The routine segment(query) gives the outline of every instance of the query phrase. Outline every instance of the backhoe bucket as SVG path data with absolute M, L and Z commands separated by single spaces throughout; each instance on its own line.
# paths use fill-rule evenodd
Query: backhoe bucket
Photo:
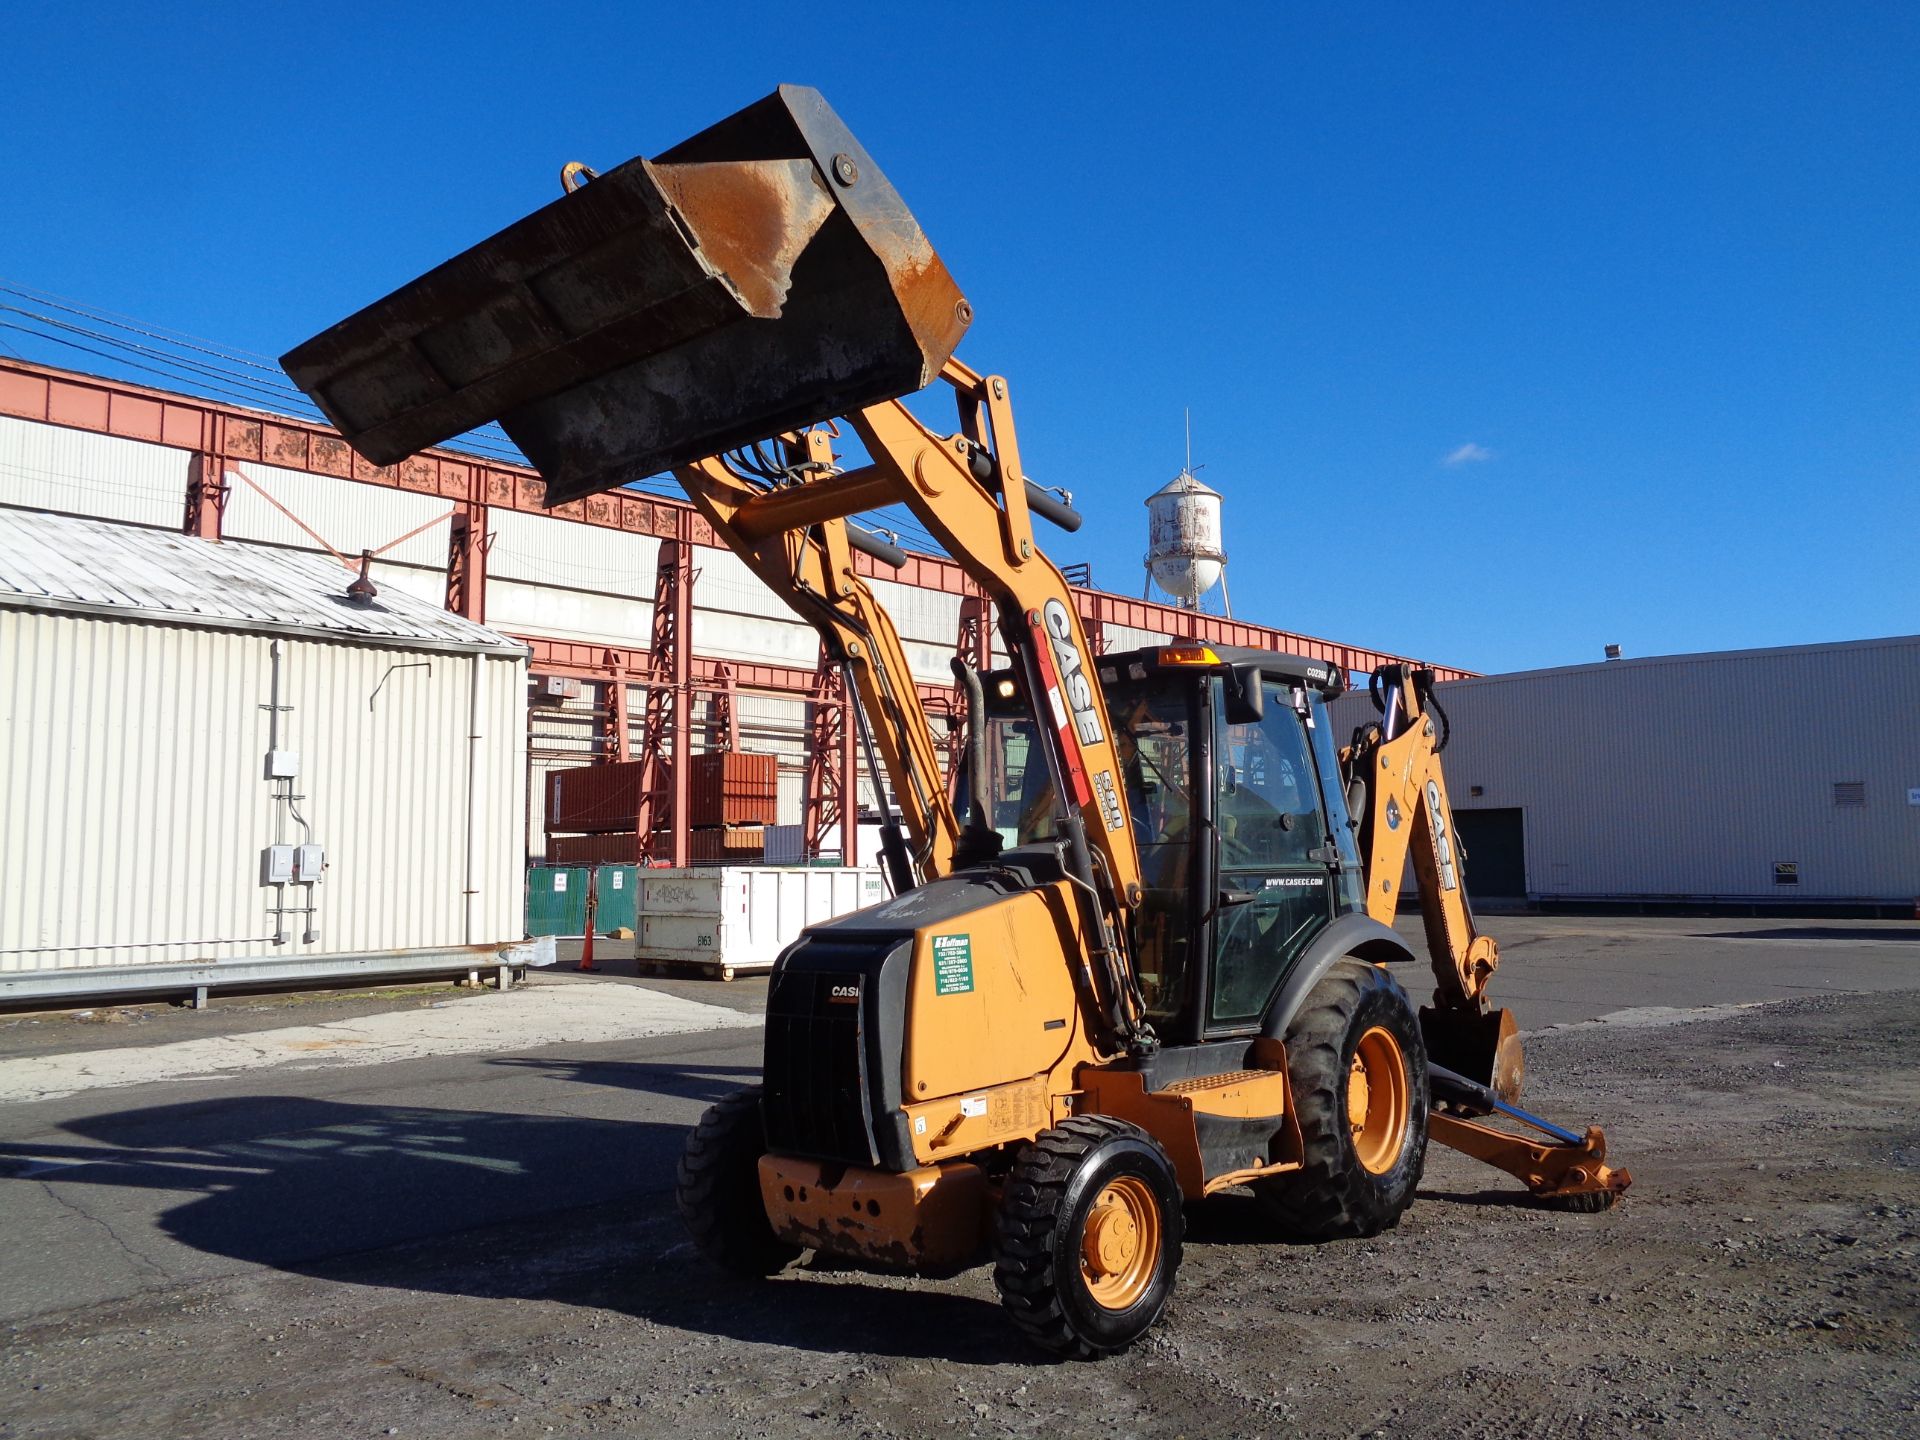
M 1503 1008 L 1479 1014 L 1422 1006 L 1419 1018 L 1430 1061 L 1492 1090 L 1502 1100 L 1512 1105 L 1520 1099 L 1524 1082 L 1524 1053 L 1513 1013 Z
M 908 208 L 816 90 L 788 86 L 652 160 L 633 159 L 597 177 L 286 354 L 283 367 L 365 457 L 384 466 L 496 418 L 545 478 L 551 506 L 920 389 L 937 376 L 971 320 L 971 310 Z

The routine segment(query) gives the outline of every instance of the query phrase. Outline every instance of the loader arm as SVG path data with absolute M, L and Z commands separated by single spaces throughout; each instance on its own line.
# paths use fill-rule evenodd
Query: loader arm
M 675 470 L 676 478 L 724 546 L 740 557 L 761 581 L 822 635 L 829 655 L 843 663 L 857 703 L 872 720 L 872 739 L 902 812 L 912 873 L 924 881 L 949 872 L 958 831 L 932 731 L 894 621 L 856 570 L 846 521 L 832 518 L 792 529 L 770 528 L 754 507 L 770 493 L 732 471 L 720 457 L 711 457 Z M 779 437 L 798 474 L 828 475 L 833 464 L 826 430 Z M 770 492 L 789 505 L 800 486 Z M 896 885 L 912 877 L 895 875 Z
M 681 469 L 676 476 L 715 526 L 716 534 L 850 659 L 863 705 L 876 718 L 887 775 L 898 793 L 924 879 L 950 869 L 958 832 L 950 802 L 941 790 L 932 737 L 892 624 L 845 554 L 844 523 L 848 516 L 886 505 L 905 505 L 996 606 L 1004 642 L 1025 676 L 1040 740 L 1056 782 L 1070 870 L 1087 911 L 1105 1042 L 1115 1049 L 1152 1046 L 1127 944 L 1127 916 L 1139 893 L 1139 859 L 1129 816 L 1121 800 L 1118 758 L 1090 647 L 1066 580 L 1034 540 L 1031 506 L 1077 524 L 1071 511 L 1030 484 L 1021 468 L 1006 381 L 949 360 L 940 374 L 960 403 L 960 430 L 943 438 L 896 400 L 853 411 L 843 417 L 867 450 L 870 464 L 847 473 L 818 469 L 779 489 L 750 494 L 717 460 Z
M 1076 525 L 1079 519 L 1024 476 L 1004 379 L 981 376 L 951 358 L 973 310 L 882 171 L 814 89 L 787 86 L 669 150 L 597 173 L 567 166 L 561 197 L 287 353 L 284 367 L 366 457 L 385 465 L 495 418 L 542 474 L 553 506 L 670 469 L 727 545 L 817 630 L 846 665 L 911 836 L 911 866 L 895 865 L 898 880 L 937 878 L 951 868 L 958 831 L 906 654 L 872 591 L 853 571 L 848 517 L 891 504 L 905 504 L 986 592 L 1025 679 L 1041 748 L 1056 779 L 1068 874 L 1083 907 L 1099 991 L 1094 1028 L 1108 1049 L 1152 1047 L 1129 956 L 1127 914 L 1139 895 L 1139 867 L 1108 718 L 1069 586 L 1034 542 L 1030 510 Z M 899 402 L 939 378 L 954 388 L 961 413 L 957 434 L 936 436 Z M 869 465 L 837 472 L 817 424 L 846 420 L 868 449 Z M 786 464 L 766 464 L 767 439 L 787 447 Z

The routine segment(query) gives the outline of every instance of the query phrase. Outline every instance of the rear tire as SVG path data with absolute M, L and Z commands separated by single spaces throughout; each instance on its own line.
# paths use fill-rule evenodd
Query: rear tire
M 1383 968 L 1353 958 L 1337 963 L 1312 989 L 1286 1036 L 1289 1076 L 1304 1149 L 1304 1169 L 1264 1181 L 1252 1187 L 1263 1207 L 1293 1238 L 1316 1240 L 1370 1236 L 1393 1226 L 1411 1202 L 1423 1170 L 1428 1134 L 1429 1095 L 1426 1052 L 1415 1011 L 1402 988 Z
M 761 1108 L 762 1088 L 754 1085 L 727 1096 L 708 1109 L 688 1137 L 678 1168 L 676 1198 L 681 1217 L 698 1248 L 712 1261 L 736 1275 L 757 1278 L 773 1274 L 798 1257 L 801 1249 L 778 1238 L 771 1228 L 760 1193 L 758 1162 L 767 1149 Z
M 1182 1253 L 1183 1218 L 1177 1177 L 1163 1147 L 1140 1127 L 1106 1116 L 1074 1116 L 1020 1148 L 1006 1183 L 997 1225 L 995 1283 L 1011 1319 L 1037 1346 L 1068 1358 L 1091 1359 L 1122 1351 L 1158 1322 L 1170 1298 Z

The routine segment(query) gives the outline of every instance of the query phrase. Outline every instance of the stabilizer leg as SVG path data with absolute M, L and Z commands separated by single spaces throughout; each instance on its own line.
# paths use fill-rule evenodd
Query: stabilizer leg
M 1430 1139 L 1500 1169 L 1522 1181 L 1535 1198 L 1559 1208 L 1593 1212 L 1610 1207 L 1632 1183 L 1629 1171 L 1607 1167 L 1605 1135 L 1599 1127 L 1589 1127 L 1582 1137 L 1505 1102 L 1489 1088 L 1438 1065 L 1429 1066 L 1434 1099 L 1475 1115 L 1502 1114 L 1546 1135 L 1545 1143 L 1436 1109 L 1430 1113 Z

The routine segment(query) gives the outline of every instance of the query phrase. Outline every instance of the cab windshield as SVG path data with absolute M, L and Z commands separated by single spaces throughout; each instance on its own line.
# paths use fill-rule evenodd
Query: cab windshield
M 1121 785 L 1140 861 L 1142 893 L 1134 912 L 1132 943 L 1149 1016 L 1159 1025 L 1177 1019 L 1188 1006 L 1193 918 L 1191 911 L 1198 686 L 1186 680 L 1109 685 L 1104 693 L 1121 771 Z M 1008 847 L 1049 840 L 1060 834 L 1055 790 L 1034 720 L 1022 716 L 990 715 L 987 736 L 988 790 L 993 825 Z
M 1186 687 L 1152 691 L 1135 686 L 1109 689 L 1106 698 L 1123 773 L 1122 783 L 1145 867 L 1152 868 L 1154 846 L 1184 842 L 1191 817 L 1191 727 Z M 1061 833 L 1056 792 L 1034 720 L 1026 716 L 990 715 L 987 735 L 988 789 L 993 827 L 1008 847 L 1054 839 Z

